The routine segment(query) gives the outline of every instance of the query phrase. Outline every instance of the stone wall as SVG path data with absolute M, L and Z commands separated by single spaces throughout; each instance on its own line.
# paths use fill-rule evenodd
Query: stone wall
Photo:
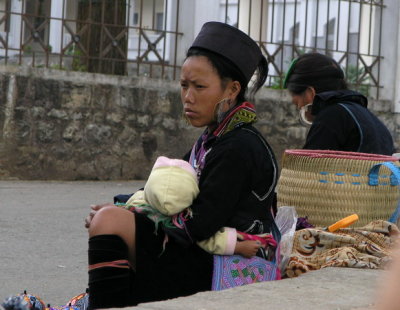
M 156 157 L 162 155 L 173 157 L 180 157 L 187 152 L 201 131 L 188 126 L 181 118 L 181 107 L 178 82 L 151 80 L 147 78 L 118 77 L 97 74 L 69 72 L 56 70 L 15 67 L 0 67 L 0 178 L 63 180 L 90 180 L 145 179 L 149 172 Z M 263 89 L 255 99 L 259 117 L 258 127 L 270 143 L 279 160 L 285 148 L 300 148 L 308 130 L 299 125 L 296 109 L 290 103 L 286 92 L 277 90 Z M 391 102 L 371 102 L 371 107 L 387 125 L 398 143 L 400 123 L 399 115 L 391 113 Z

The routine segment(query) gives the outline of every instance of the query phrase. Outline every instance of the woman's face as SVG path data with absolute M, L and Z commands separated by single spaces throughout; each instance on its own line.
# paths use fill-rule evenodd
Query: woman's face
M 227 82 L 227 87 L 222 88 L 221 79 L 207 58 L 203 56 L 192 56 L 186 59 L 182 67 L 180 80 L 181 88 L 181 98 L 185 115 L 186 117 L 194 127 L 201 127 L 214 125 L 216 123 L 215 116 L 215 111 L 217 103 L 224 99 L 229 98 L 233 94 L 229 91 L 231 82 Z
M 314 88 L 310 87 L 309 87 L 301 94 L 296 94 L 290 93 L 290 94 L 292 98 L 292 103 L 299 109 L 308 104 L 310 104 L 312 103 L 315 96 L 315 92 Z

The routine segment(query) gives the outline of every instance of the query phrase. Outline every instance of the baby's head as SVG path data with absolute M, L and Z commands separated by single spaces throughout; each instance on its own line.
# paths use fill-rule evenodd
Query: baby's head
M 144 198 L 151 206 L 166 215 L 173 215 L 180 212 L 191 205 L 195 197 L 198 195 L 199 191 L 196 173 L 192 166 L 186 161 L 178 159 L 172 159 L 162 156 L 157 158 L 144 188 Z

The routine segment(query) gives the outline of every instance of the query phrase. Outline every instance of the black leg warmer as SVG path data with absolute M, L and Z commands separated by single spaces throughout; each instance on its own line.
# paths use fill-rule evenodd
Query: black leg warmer
M 98 235 L 89 239 L 89 248 L 88 252 L 89 260 L 89 309 L 109 308 L 118 307 L 124 307 L 132 305 L 132 284 L 134 279 L 134 273 L 129 264 L 128 257 L 128 248 L 125 242 L 117 235 Z

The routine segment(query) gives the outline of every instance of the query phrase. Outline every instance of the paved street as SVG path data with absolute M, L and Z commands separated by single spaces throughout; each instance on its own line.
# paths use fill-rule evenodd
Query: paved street
M 89 212 L 91 204 L 101 203 L 111 201 L 114 194 L 125 193 L 130 193 L 142 186 L 144 182 L 74 182 L 0 181 L 0 301 L 12 294 L 19 293 L 26 289 L 28 293 L 39 295 L 46 303 L 56 306 L 64 305 L 69 298 L 85 291 L 87 283 L 87 234 L 84 224 L 84 218 Z

